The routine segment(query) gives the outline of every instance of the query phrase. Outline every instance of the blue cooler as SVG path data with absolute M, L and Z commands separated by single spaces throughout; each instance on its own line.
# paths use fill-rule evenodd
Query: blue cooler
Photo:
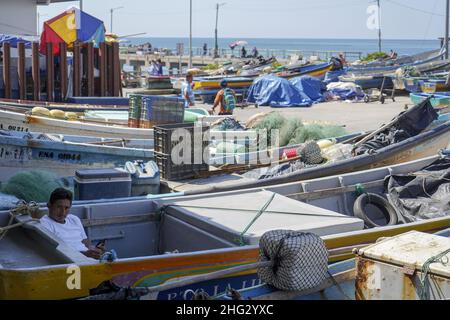
M 75 174 L 74 182 L 75 200 L 87 200 L 104 199 L 128 197 L 131 195 L 131 178 L 129 173 L 118 169 L 87 169 L 83 170 L 77 170 Z
M 160 173 L 159 169 L 157 165 L 154 161 L 148 161 L 146 164 L 142 161 L 135 161 L 133 162 L 126 162 L 125 168 L 131 175 L 132 182 L 131 195 L 134 196 L 144 196 L 150 194 L 160 194 Z

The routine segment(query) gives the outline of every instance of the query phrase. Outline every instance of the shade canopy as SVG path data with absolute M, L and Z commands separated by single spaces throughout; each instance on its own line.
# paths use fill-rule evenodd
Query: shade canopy
M 96 48 L 100 43 L 105 41 L 105 28 L 102 21 L 74 7 L 45 22 L 41 36 L 41 44 L 40 49 L 42 53 L 45 53 L 46 43 L 53 43 L 53 50 L 54 54 L 59 54 L 59 43 L 66 43 L 70 49 L 73 47 L 74 42 L 92 42 Z

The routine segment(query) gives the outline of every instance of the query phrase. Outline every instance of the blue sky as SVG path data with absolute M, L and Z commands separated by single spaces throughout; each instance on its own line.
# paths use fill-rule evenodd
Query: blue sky
M 367 0 L 199 0 L 193 0 L 193 37 L 214 37 L 215 6 L 216 2 L 227 2 L 220 10 L 219 21 L 219 37 L 242 38 L 351 38 L 376 39 L 378 35 L 377 30 L 369 30 L 367 23 L 369 16 L 366 9 L 375 2 Z M 114 32 L 123 35 L 146 32 L 146 37 L 187 37 L 189 33 L 189 0 L 83 0 L 83 6 L 85 11 L 103 20 L 108 32 L 110 28 L 110 8 L 121 6 L 125 7 L 114 12 Z M 382 37 L 386 39 L 435 39 L 444 35 L 445 0 L 381 0 Z M 49 19 L 72 5 L 78 5 L 78 0 L 59 4 L 39 7 L 38 11 L 41 15 L 41 21 Z

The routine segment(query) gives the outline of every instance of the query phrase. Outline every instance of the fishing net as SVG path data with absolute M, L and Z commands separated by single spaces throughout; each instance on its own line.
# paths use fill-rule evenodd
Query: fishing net
M 259 257 L 260 261 L 274 261 L 272 266 L 258 269 L 258 275 L 262 281 L 275 287 L 280 290 L 286 290 L 299 291 L 315 287 L 321 284 L 324 280 L 328 278 L 328 251 L 322 239 L 318 236 L 312 233 L 307 233 L 295 231 L 281 230 L 274 230 L 265 233 L 261 238 L 259 243 L 260 251 Z
M 6 194 L 12 195 L 27 202 L 33 201 L 38 202 L 47 202 L 51 194 L 56 188 L 63 187 L 67 189 L 70 189 L 63 179 L 59 179 L 56 175 L 50 172 L 37 170 L 33 170 L 31 171 L 27 171 L 21 172 L 10 178 L 8 182 L 3 186 L 1 191 Z
M 346 130 L 342 127 L 334 125 L 322 124 L 304 124 L 299 118 L 293 118 L 287 119 L 277 112 L 273 112 L 264 117 L 254 128 L 259 130 L 266 129 L 268 132 L 268 141 L 270 144 L 271 130 L 279 130 L 279 136 L 280 146 L 299 144 L 309 141 L 315 141 L 328 138 L 342 136 L 347 134 Z

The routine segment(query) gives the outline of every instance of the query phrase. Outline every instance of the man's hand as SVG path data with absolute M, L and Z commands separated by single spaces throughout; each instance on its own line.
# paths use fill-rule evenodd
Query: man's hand
M 96 247 L 90 246 L 88 250 L 83 252 L 82 252 L 85 256 L 99 260 L 105 251 L 105 248 L 102 246 Z

